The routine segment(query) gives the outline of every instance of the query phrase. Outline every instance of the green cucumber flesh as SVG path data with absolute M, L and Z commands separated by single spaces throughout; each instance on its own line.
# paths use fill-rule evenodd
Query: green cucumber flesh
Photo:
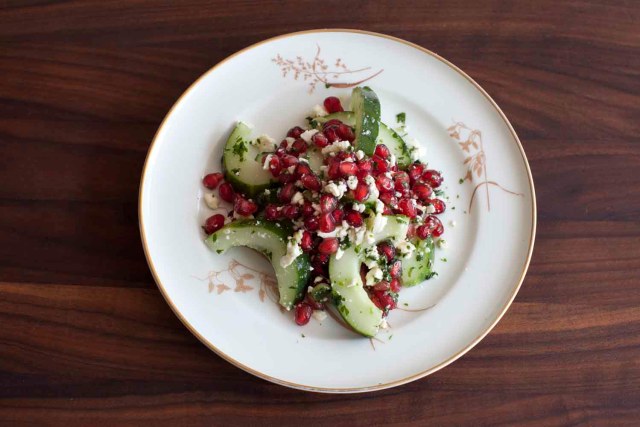
M 248 125 L 239 121 L 226 142 L 222 158 L 223 168 L 226 180 L 231 183 L 234 188 L 252 198 L 265 189 L 273 186 L 274 182 L 271 173 L 267 170 L 263 169 L 261 158 L 263 154 L 257 146 L 251 143 L 251 136 L 252 130 Z
M 361 150 L 370 157 L 374 152 L 379 131 L 380 117 L 380 102 L 374 91 L 370 87 L 357 87 L 352 91 L 351 104 L 355 117 L 355 146 L 357 150 Z
M 292 229 L 284 224 L 256 219 L 233 221 L 216 232 L 207 237 L 206 242 L 210 249 L 217 253 L 225 253 L 230 247 L 244 246 L 255 250 L 263 254 L 270 260 L 275 272 L 280 296 L 279 303 L 288 310 L 292 308 L 295 303 L 301 299 L 310 274 L 311 268 L 308 255 L 304 254 L 300 255 L 288 267 L 282 267 L 279 260 L 287 253 L 287 239 L 292 233 Z
M 401 258 L 402 264 L 402 286 L 409 287 L 417 285 L 430 278 L 434 275 L 433 269 L 435 253 L 434 246 L 434 242 L 432 238 L 430 238 L 413 242 L 417 249 L 409 257 Z

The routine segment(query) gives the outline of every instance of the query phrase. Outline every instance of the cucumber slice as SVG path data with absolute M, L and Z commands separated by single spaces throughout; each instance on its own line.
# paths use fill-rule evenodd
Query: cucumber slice
M 374 152 L 379 131 L 380 115 L 381 108 L 379 99 L 373 90 L 366 86 L 364 87 L 357 87 L 352 91 L 351 102 L 352 109 L 355 115 L 355 136 L 356 134 L 355 146 L 357 150 L 361 150 L 370 157 Z
M 227 140 L 222 157 L 222 164 L 226 180 L 231 183 L 234 188 L 248 196 L 253 197 L 265 189 L 273 185 L 271 173 L 263 168 L 261 160 L 262 153 L 259 148 L 252 144 L 250 140 L 252 131 L 248 125 L 239 121 L 235 128 L 232 132 Z
M 309 167 L 316 175 L 320 175 L 321 169 L 320 169 L 323 165 L 324 157 L 321 152 L 314 146 L 309 146 L 307 153 L 307 158 L 309 162 Z
M 410 257 L 402 258 L 402 282 L 404 287 L 410 287 L 418 284 L 432 277 L 435 273 L 433 269 L 435 253 L 433 239 L 427 238 L 428 239 L 412 242 L 416 245 L 416 249 Z
M 401 169 L 407 168 L 412 162 L 410 151 L 408 145 L 398 133 L 390 127 L 380 121 L 378 137 L 376 143 L 379 144 L 384 144 L 396 158 L 398 164 Z M 322 117 L 318 117 L 314 119 L 320 124 L 332 119 L 337 119 L 350 126 L 354 126 L 355 122 L 355 116 L 353 112 L 347 111 L 332 114 Z
M 396 216 L 386 216 L 387 222 L 384 228 L 374 235 L 374 243 L 364 244 L 360 248 L 353 247 L 347 248 L 340 259 L 336 259 L 335 254 L 330 258 L 329 267 L 329 276 L 331 280 L 333 298 L 337 308 L 344 320 L 356 331 L 365 336 L 372 337 L 377 333 L 383 318 L 383 311 L 378 309 L 368 296 L 360 275 L 360 267 L 364 260 L 365 249 L 385 240 L 394 240 L 399 241 L 405 238 L 409 225 L 409 218 L 397 214 Z
M 261 220 L 250 220 L 238 220 L 226 225 L 221 229 L 207 237 L 206 242 L 210 249 L 218 253 L 225 253 L 230 247 L 241 246 L 248 247 L 262 253 L 270 260 L 276 275 L 280 297 L 278 302 L 288 310 L 301 299 L 310 274 L 311 268 L 308 255 L 304 254 L 297 257 L 292 264 L 286 267 L 280 266 L 280 259 L 287 253 L 287 239 L 292 233 L 291 228 L 283 224 Z
M 310 294 L 314 301 L 319 302 L 326 302 L 331 295 L 331 289 L 327 284 L 321 283 L 309 289 L 308 293 Z

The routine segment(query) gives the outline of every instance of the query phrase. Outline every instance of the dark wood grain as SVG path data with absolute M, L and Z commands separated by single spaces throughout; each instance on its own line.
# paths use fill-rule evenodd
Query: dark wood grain
M 46 1 L 0 1 L 0 325 L 0 424 L 5 425 L 356 425 L 637 425 L 640 421 L 640 117 L 640 3 L 633 1 L 468 1 L 430 2 L 352 1 L 298 2 Z M 355 396 L 318 395 L 291 390 L 259 380 L 225 362 L 201 345 L 177 320 L 159 294 L 148 271 L 139 241 L 136 212 L 139 178 L 146 151 L 157 127 L 174 101 L 193 80 L 227 55 L 265 38 L 292 31 L 325 27 L 350 27 L 382 32 L 410 40 L 437 52 L 465 70 L 490 93 L 507 114 L 523 141 L 536 182 L 539 218 L 537 242 L 529 273 L 514 304 L 494 331 L 463 359 L 425 379 L 387 391 Z

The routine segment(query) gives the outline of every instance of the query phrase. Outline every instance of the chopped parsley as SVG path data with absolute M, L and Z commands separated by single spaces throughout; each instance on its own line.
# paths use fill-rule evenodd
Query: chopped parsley
M 246 141 L 242 140 L 242 138 L 238 136 L 235 143 L 232 147 L 232 153 L 237 156 L 239 157 L 240 161 L 244 161 L 244 155 L 248 152 L 247 143 Z
M 462 178 L 460 178 L 458 182 L 460 183 L 458 184 L 463 184 L 464 183 L 464 179 Z
M 225 251 L 221 249 L 219 249 L 215 251 L 219 254 L 221 254 Z
M 442 263 L 443 262 L 447 262 L 447 258 L 446 257 L 442 257 L 444 258 L 441 258 Z
M 402 112 L 396 115 L 396 119 L 398 123 L 405 124 L 406 120 L 406 113 Z
M 237 176 L 238 175 L 239 175 L 240 170 L 239 168 L 235 168 L 231 170 L 232 173 Z

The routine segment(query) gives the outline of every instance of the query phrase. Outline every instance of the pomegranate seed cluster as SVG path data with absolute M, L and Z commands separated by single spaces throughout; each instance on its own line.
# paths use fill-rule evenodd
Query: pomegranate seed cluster
M 270 221 L 288 221 L 293 224 L 294 234 L 289 238 L 286 255 L 279 262 L 286 268 L 303 252 L 309 255 L 313 268 L 306 296 L 295 307 L 295 322 L 300 325 L 308 323 L 312 315 L 322 318 L 329 296 L 327 292 L 313 292 L 320 287 L 329 288 L 328 263 L 330 255 L 340 259 L 346 248 L 373 242 L 375 232 L 380 231 L 386 224 L 386 215 L 404 215 L 409 218 L 409 230 L 405 241 L 380 243 L 367 249 L 361 271 L 362 280 L 372 302 L 386 314 L 396 307 L 398 293 L 402 285 L 402 258 L 416 249 L 410 240 L 440 237 L 445 230 L 438 216 L 446 210 L 445 202 L 438 196 L 443 179 L 440 173 L 417 161 L 403 169 L 399 168 L 394 155 L 385 145 L 377 145 L 371 157 L 354 148 L 355 133 L 353 127 L 333 118 L 321 124 L 311 120 L 315 127 L 304 129 L 298 126 L 289 129 L 286 136 L 272 152 L 263 154 L 261 160 L 264 169 L 269 171 L 277 185 L 252 200 L 225 181 L 221 173 L 210 173 L 203 178 L 203 186 L 218 193 L 205 196 L 205 202 L 213 209 L 220 209 L 220 199 L 231 206 L 228 215 L 217 213 L 209 217 L 203 226 L 205 233 L 211 234 L 236 218 L 260 217 Z M 337 97 L 329 97 L 324 100 L 324 110 L 329 113 L 344 111 Z M 323 160 L 319 170 L 312 171 L 310 157 L 320 153 Z

